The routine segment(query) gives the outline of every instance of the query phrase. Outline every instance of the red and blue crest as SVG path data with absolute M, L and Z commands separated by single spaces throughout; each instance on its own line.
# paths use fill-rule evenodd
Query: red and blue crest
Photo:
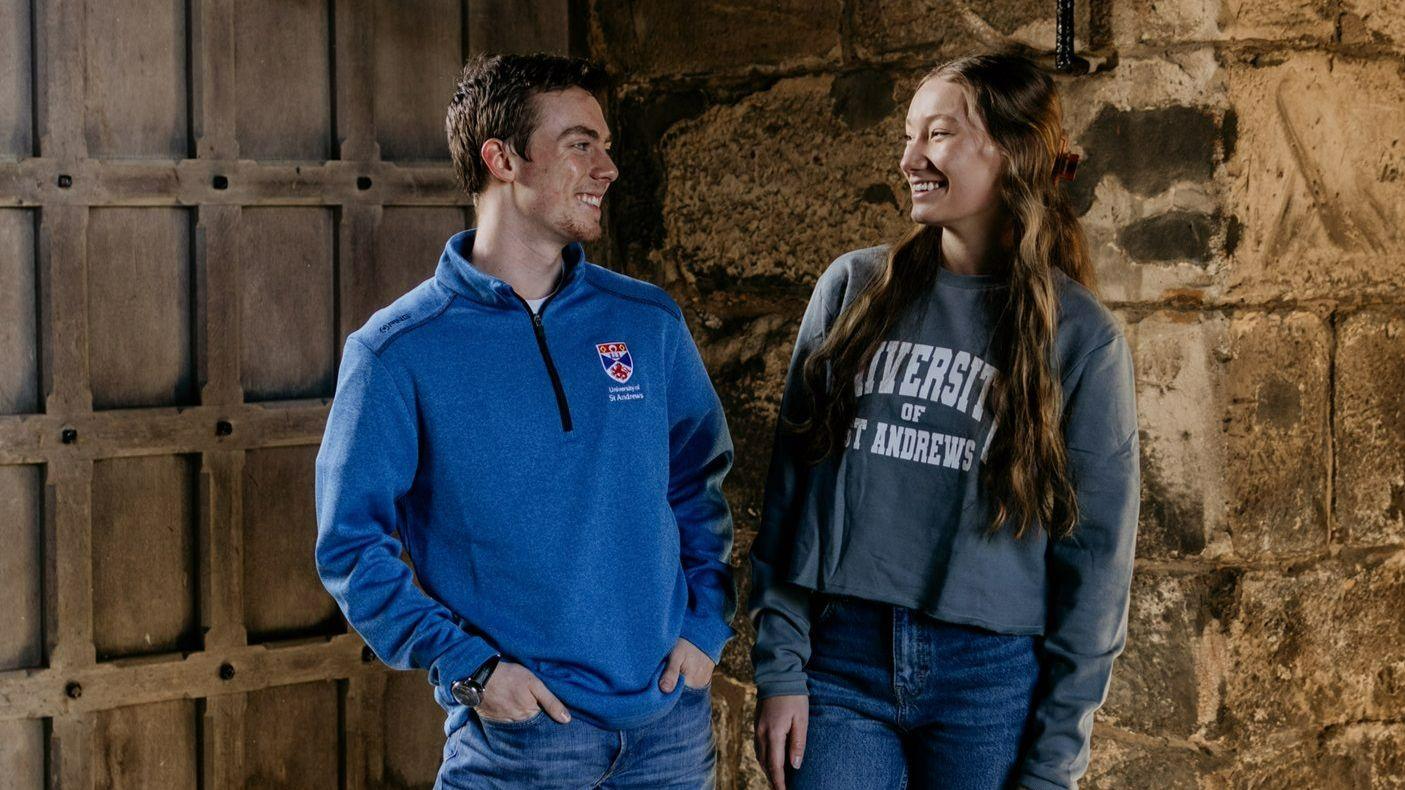
M 615 381 L 621 383 L 627 382 L 631 378 L 634 368 L 632 358 L 626 344 L 622 342 L 613 342 L 597 344 L 598 356 L 606 374 Z

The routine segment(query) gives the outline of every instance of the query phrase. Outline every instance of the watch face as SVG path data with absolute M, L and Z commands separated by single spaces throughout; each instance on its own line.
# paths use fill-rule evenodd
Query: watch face
M 460 703 L 468 707 L 476 707 L 481 701 L 482 695 L 481 688 L 471 681 L 458 681 L 451 685 L 451 694 Z

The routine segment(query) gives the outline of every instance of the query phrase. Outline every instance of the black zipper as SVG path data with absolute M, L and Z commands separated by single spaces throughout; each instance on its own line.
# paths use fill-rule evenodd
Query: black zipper
M 554 299 L 555 294 L 547 298 L 539 307 L 538 311 L 533 312 L 525 299 L 515 294 L 531 317 L 534 331 L 539 350 L 546 366 L 555 394 L 559 411 L 563 432 L 572 432 L 573 424 L 564 389 L 550 353 L 541 316 L 547 305 Z

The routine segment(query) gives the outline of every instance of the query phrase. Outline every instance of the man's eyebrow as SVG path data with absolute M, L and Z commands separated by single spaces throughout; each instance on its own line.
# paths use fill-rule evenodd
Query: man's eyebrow
M 558 140 L 573 135 L 578 134 L 586 136 L 594 140 L 600 140 L 601 136 L 598 131 L 590 127 L 583 125 L 576 125 L 566 129 L 559 135 Z M 606 135 L 605 142 L 609 142 L 610 138 Z

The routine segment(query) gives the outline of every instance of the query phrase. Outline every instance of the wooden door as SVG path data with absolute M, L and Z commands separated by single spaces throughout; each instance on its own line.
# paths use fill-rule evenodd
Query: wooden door
M 566 50 L 566 3 L 403 0 L 6 0 L 0 6 L 0 586 L 0 783 L 9 788 L 427 787 L 438 769 L 443 719 L 422 673 L 390 673 L 365 650 L 318 582 L 314 567 L 313 461 L 327 416 L 342 339 L 371 313 L 431 273 L 446 237 L 471 223 L 471 208 L 453 184 L 442 117 L 463 59 L 472 49 Z

